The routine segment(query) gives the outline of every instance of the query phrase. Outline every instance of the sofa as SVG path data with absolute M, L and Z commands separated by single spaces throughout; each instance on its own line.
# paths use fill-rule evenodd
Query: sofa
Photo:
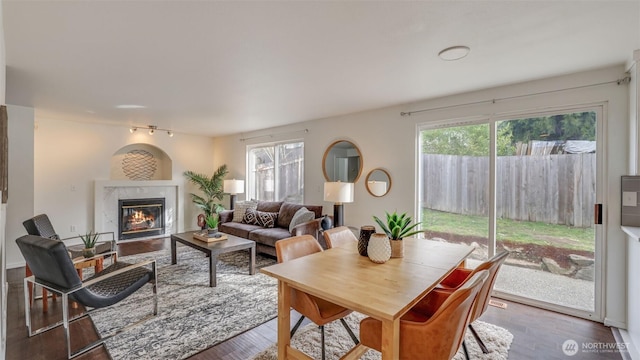
M 322 205 L 304 205 L 285 202 L 272 202 L 264 201 L 248 202 L 237 202 L 235 210 L 225 210 L 221 212 L 218 228 L 221 232 L 255 241 L 257 252 L 276 257 L 275 244 L 278 240 L 295 236 L 310 234 L 317 239 L 322 215 Z M 303 207 L 314 213 L 313 219 L 298 224 L 300 216 L 293 217 Z M 257 224 L 253 221 L 256 214 L 266 219 L 262 224 L 259 220 Z M 296 223 L 290 228 L 293 219 Z

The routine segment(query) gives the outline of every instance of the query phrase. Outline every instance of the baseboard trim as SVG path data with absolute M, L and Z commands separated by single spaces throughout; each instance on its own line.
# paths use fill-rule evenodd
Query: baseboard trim
M 6 268 L 7 269 L 12 269 L 16 268 L 25 267 L 26 266 L 26 262 L 24 261 L 19 262 L 7 263 Z
M 621 329 L 626 329 L 627 325 L 626 322 L 616 320 L 612 320 L 608 318 L 605 318 L 603 323 L 605 326 L 618 328 Z
M 612 328 L 613 335 L 617 342 L 626 344 L 627 348 L 627 352 L 620 352 L 621 356 L 622 356 L 623 360 L 640 360 L 640 355 L 628 332 L 624 329 Z

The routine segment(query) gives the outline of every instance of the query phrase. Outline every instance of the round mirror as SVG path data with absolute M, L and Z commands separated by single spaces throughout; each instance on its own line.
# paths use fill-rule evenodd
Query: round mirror
M 355 183 L 360 177 L 362 170 L 362 157 L 360 151 L 356 145 L 349 141 L 344 140 L 340 140 L 331 144 L 324 153 L 322 164 L 323 164 L 323 171 L 326 181 L 333 182 L 338 181 Z
M 385 195 L 389 192 L 392 183 L 391 178 L 389 174 L 386 170 L 380 168 L 376 168 L 369 172 L 366 178 L 366 188 L 368 192 L 372 195 L 376 197 L 381 197 Z

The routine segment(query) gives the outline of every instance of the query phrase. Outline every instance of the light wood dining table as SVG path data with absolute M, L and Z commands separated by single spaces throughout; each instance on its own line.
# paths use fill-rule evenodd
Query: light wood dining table
M 367 257 L 359 255 L 356 244 L 350 244 L 309 255 L 282 263 L 262 268 L 261 272 L 278 279 L 278 359 L 312 359 L 290 345 L 290 303 L 291 287 L 355 311 L 376 318 L 382 322 L 382 359 L 399 359 L 400 318 L 453 270 L 464 263 L 469 254 L 473 251 L 473 247 L 423 239 L 407 238 L 404 240 L 404 257 L 391 259 L 383 264 L 375 264 Z M 357 359 L 369 349 L 360 344 L 344 355 L 341 359 Z

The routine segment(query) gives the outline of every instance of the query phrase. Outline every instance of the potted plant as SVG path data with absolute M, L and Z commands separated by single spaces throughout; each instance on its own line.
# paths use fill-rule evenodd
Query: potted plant
M 217 213 L 207 216 L 205 220 L 208 228 L 208 235 L 211 236 L 218 232 L 217 226 L 218 228 L 219 217 Z
M 395 211 L 391 214 L 385 211 L 386 215 L 386 222 L 384 222 L 374 214 L 373 218 L 390 240 L 392 251 L 391 257 L 403 257 L 403 248 L 401 240 L 405 237 L 407 237 L 423 232 L 420 230 L 412 230 L 421 224 L 420 222 L 411 225 L 412 218 L 405 213 L 398 215 Z
M 204 212 L 205 218 L 224 210 L 224 207 L 215 201 L 218 200 L 222 200 L 224 195 L 223 190 L 223 180 L 228 172 L 226 164 L 222 164 L 211 177 L 191 171 L 185 171 L 184 176 L 193 184 L 198 185 L 199 189 L 203 192 L 202 196 L 194 193 L 190 193 L 193 203 Z
M 89 258 L 95 256 L 95 246 L 99 237 L 99 234 L 92 231 L 89 231 L 89 232 L 83 235 L 79 235 L 84 245 L 83 254 L 84 258 Z

